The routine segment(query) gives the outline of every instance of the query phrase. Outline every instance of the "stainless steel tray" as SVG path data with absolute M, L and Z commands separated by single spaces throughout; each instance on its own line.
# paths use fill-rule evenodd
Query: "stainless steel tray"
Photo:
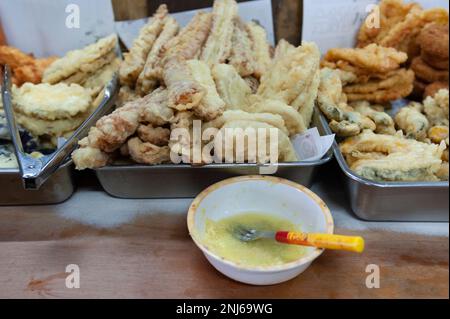
M 138 165 L 118 166 L 109 166 L 95 170 L 98 178 L 105 191 L 112 196 L 122 198 L 193 198 L 206 187 L 219 181 L 227 178 L 242 175 L 252 175 L 259 174 L 259 166 L 255 164 L 212 164 L 199 167 L 188 165 L 171 165 L 147 166 Z M 320 160 L 311 162 L 285 163 L 279 163 L 276 175 L 299 183 L 308 187 L 312 186 L 314 175 L 319 167 L 332 159 L 332 149 Z M 321 134 L 326 133 L 322 125 L 317 111 L 314 116 L 313 124 L 317 127 Z
M 334 155 L 343 173 L 345 179 L 352 210 L 359 218 L 370 221 L 404 221 L 449 222 L 449 182 L 377 182 L 365 179 L 353 173 L 347 164 L 340 150 L 338 143 L 335 141 L 333 148 Z M 328 133 L 332 133 L 325 118 L 321 116 L 322 123 Z
M 71 197 L 75 188 L 72 176 L 72 162 L 69 161 L 59 167 L 55 173 L 45 182 L 39 190 L 25 190 L 23 186 L 22 175 L 19 169 L 0 169 L 0 206 L 30 205 L 47 204 L 54 204 L 62 202 Z

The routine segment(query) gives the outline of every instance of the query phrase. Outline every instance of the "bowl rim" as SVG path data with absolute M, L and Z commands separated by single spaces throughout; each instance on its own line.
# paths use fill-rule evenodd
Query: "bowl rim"
M 248 175 L 229 178 L 214 184 L 208 187 L 199 194 L 190 205 L 187 216 L 187 223 L 190 236 L 198 248 L 203 252 L 219 262 L 238 269 L 242 270 L 258 272 L 278 272 L 293 269 L 313 261 L 323 253 L 324 249 L 315 248 L 312 252 L 295 261 L 281 265 L 271 266 L 245 266 L 226 259 L 214 253 L 206 246 L 195 238 L 194 232 L 195 216 L 200 203 L 211 193 L 225 186 L 244 181 L 259 181 L 277 183 L 283 184 L 293 188 L 307 195 L 320 207 L 326 222 L 326 233 L 333 234 L 334 230 L 334 222 L 330 210 L 323 200 L 319 196 L 309 189 L 304 186 L 286 179 L 274 176 L 260 175 Z

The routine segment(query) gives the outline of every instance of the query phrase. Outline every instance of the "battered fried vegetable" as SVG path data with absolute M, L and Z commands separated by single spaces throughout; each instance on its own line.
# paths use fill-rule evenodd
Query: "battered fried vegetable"
M 252 41 L 252 49 L 256 66 L 255 72 L 254 74 L 256 78 L 260 78 L 267 72 L 272 61 L 271 56 L 271 50 L 267 40 L 267 34 L 263 27 L 256 23 L 252 21 L 247 24 L 247 29 L 249 34 Z
M 396 136 L 376 134 L 370 131 L 365 131 L 357 136 L 349 138 L 340 144 L 340 148 L 347 160 L 352 170 L 357 174 L 367 179 L 379 181 L 438 181 L 436 175 L 441 167 L 442 160 L 441 159 L 443 151 L 445 147 L 421 142 Z
M 404 107 L 399 111 L 395 117 L 395 121 L 398 127 L 403 130 L 407 138 L 412 138 L 419 141 L 424 141 L 427 137 L 427 133 L 430 125 L 428 120 L 425 115 L 422 114 L 417 104 L 413 104 L 408 106 Z
M 230 65 L 224 64 L 219 64 L 213 67 L 212 72 L 218 92 L 220 96 L 226 104 L 226 110 L 241 110 L 245 108 L 249 103 L 248 98 L 252 93 L 251 88 L 247 85 L 246 81 L 241 78 L 234 67 Z
M 390 115 L 382 111 L 378 111 L 367 102 L 365 101 L 361 101 L 350 104 L 356 111 L 365 116 L 371 119 L 376 125 L 375 133 L 381 134 L 394 135 L 396 132 L 394 120 L 392 119 Z

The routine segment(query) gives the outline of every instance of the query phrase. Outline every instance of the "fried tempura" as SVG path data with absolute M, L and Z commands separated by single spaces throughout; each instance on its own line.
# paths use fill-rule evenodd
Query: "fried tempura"
M 320 53 L 318 47 L 313 43 L 302 43 L 304 44 L 282 58 L 278 60 L 262 78 L 257 94 L 263 98 L 274 99 L 279 99 L 285 103 L 294 106 L 294 100 L 296 109 L 299 110 L 305 107 L 310 109 L 310 105 L 302 105 L 302 102 L 309 102 L 315 99 L 316 87 L 318 83 L 316 76 L 319 69 L 320 59 Z M 301 97 L 296 101 L 300 94 L 310 94 L 313 98 L 305 97 Z M 311 87 L 309 92 L 304 91 Z M 309 122 L 309 117 L 304 121 Z
M 73 152 L 72 159 L 74 162 L 77 170 L 92 169 L 104 167 L 110 163 L 111 159 L 110 155 L 106 153 L 101 151 L 100 149 L 88 146 L 86 147 L 80 148 Z
M 64 57 L 59 59 L 54 62 L 45 70 L 42 81 L 46 83 L 53 84 L 63 81 L 77 74 L 79 79 L 79 74 L 85 74 L 94 73 L 105 65 L 111 62 L 115 57 L 114 51 L 117 44 L 117 36 L 114 34 L 100 40 L 80 50 L 69 51 Z
M 212 19 L 211 15 L 206 13 L 198 13 L 185 28 L 181 31 L 179 35 L 171 40 L 165 47 L 165 56 L 163 62 L 163 76 L 164 82 L 169 91 L 169 106 L 179 111 L 192 109 L 198 105 L 203 97 L 205 92 L 199 83 L 194 80 L 190 69 L 186 63 L 186 61 L 197 57 L 209 33 Z
M 235 67 L 240 76 L 244 78 L 253 75 L 255 72 L 256 67 L 255 62 L 253 55 L 252 48 L 252 43 L 247 32 L 246 26 L 240 19 L 236 19 L 233 32 L 232 41 L 231 54 L 229 60 L 229 64 Z
M 252 49 L 254 57 L 255 63 L 255 77 L 259 79 L 266 73 L 272 62 L 271 53 L 271 49 L 269 44 L 267 40 L 267 34 L 264 28 L 255 22 L 251 22 L 247 23 L 247 28 L 250 38 L 252 42 Z
M 301 133 L 305 132 L 307 128 L 302 117 L 295 109 L 279 100 L 262 99 L 255 97 L 254 103 L 244 108 L 244 112 L 245 111 L 252 113 L 267 113 L 276 114 L 280 115 L 283 119 L 288 130 L 290 136 Z
M 289 133 L 286 127 L 283 119 L 280 115 L 276 114 L 268 113 L 251 113 L 239 110 L 227 110 L 219 117 L 210 122 L 207 123 L 201 128 L 206 129 L 212 127 L 219 129 L 223 127 L 227 122 L 238 121 L 240 120 L 245 121 L 254 121 L 266 123 L 279 129 L 288 136 Z
M 211 67 L 216 64 L 223 63 L 230 57 L 231 51 L 231 46 L 234 27 L 234 22 L 237 17 L 238 8 L 235 0 L 218 0 L 214 2 L 213 11 L 213 20 L 211 32 L 201 54 L 200 59 L 205 62 Z
M 148 123 L 154 126 L 162 126 L 172 122 L 174 119 L 174 111 L 168 105 L 168 90 L 160 87 L 154 91 L 149 95 L 143 98 L 145 102 L 141 112 L 139 121 L 143 123 Z
M 424 101 L 424 111 L 431 125 L 431 126 L 442 125 L 449 126 L 449 91 L 444 89 L 439 91 L 432 97 L 427 97 Z
M 162 81 L 162 62 L 164 47 L 168 42 L 176 36 L 179 30 L 179 26 L 176 20 L 172 17 L 166 17 L 161 33 L 154 43 L 147 57 L 143 71 L 139 75 L 136 85 L 136 92 L 142 96 L 149 93 L 155 89 L 160 81 Z
M 413 103 L 412 105 L 404 107 L 397 113 L 395 117 L 395 121 L 398 127 L 403 130 L 407 138 L 412 138 L 419 141 L 424 141 L 427 137 L 427 133 L 430 126 L 429 122 L 426 116 L 422 114 L 420 110 Z
M 270 138 L 270 129 L 274 129 L 277 130 L 278 140 L 278 162 L 293 162 L 298 161 L 298 157 L 288 136 L 278 129 L 266 123 L 254 121 L 238 120 L 236 121 L 227 122 L 220 131 L 215 140 L 215 155 L 222 159 L 227 159 L 228 161 L 231 159 L 226 158 L 226 155 L 233 154 L 233 162 L 239 159 L 245 162 L 249 162 L 266 163 L 270 160 L 269 153 L 274 142 Z M 256 141 L 263 137 L 261 134 L 263 129 L 265 132 L 265 137 L 266 141 L 265 150 L 260 149 L 261 143 L 256 143 L 254 151 L 255 158 L 252 158 L 249 143 L 242 134 L 247 134 L 246 129 L 253 131 Z M 236 147 L 238 139 L 244 142 L 242 149 Z
M 392 119 L 390 115 L 382 111 L 378 111 L 373 107 L 366 101 L 361 101 L 351 104 L 351 105 L 356 111 L 369 118 L 376 124 L 375 133 L 381 134 L 394 135 L 396 132 L 394 120 Z
M 398 136 L 375 134 L 369 131 L 365 132 L 357 136 L 349 138 L 340 144 L 340 149 L 350 165 L 350 168 L 357 174 L 367 179 L 379 181 L 438 181 L 436 174 L 440 168 L 442 162 L 441 158 L 443 151 L 443 147 L 438 145 L 419 142 L 411 139 L 406 139 Z
M 134 87 L 139 75 L 143 69 L 149 53 L 163 28 L 165 18 L 168 14 L 167 5 L 161 5 L 145 27 L 141 29 L 139 35 L 138 35 L 128 53 L 124 53 L 124 60 L 120 69 L 120 81 L 122 85 L 126 85 L 132 88 Z
M 170 150 L 168 146 L 159 147 L 159 146 L 152 144 L 148 142 L 144 142 L 137 137 L 130 139 L 127 144 L 130 157 L 137 163 L 149 165 L 154 165 L 164 163 L 170 161 Z
M 325 55 L 324 60 L 330 62 L 336 62 L 340 60 L 345 61 L 356 67 L 360 67 L 375 73 L 386 73 L 398 69 L 402 63 L 406 62 L 408 57 L 407 54 L 398 51 L 392 48 L 387 48 L 375 44 L 371 44 L 363 48 L 358 48 L 354 49 L 350 48 L 337 48 L 329 50 L 327 54 Z
M 212 74 L 214 78 L 216 84 L 217 90 L 220 96 L 226 104 L 226 110 L 241 110 L 248 106 L 249 102 L 249 97 L 252 93 L 251 88 L 247 85 L 246 81 L 241 78 L 234 67 L 230 65 L 226 64 L 219 64 L 214 66 L 212 70 Z
M 166 128 L 158 127 L 154 127 L 150 124 L 148 125 L 139 125 L 137 132 L 138 137 L 144 142 L 147 142 L 157 146 L 167 146 L 169 142 L 170 138 L 170 130 Z
M 215 83 L 212 77 L 210 68 L 205 62 L 198 60 L 191 60 L 187 62 L 194 79 L 204 88 L 205 94 L 201 101 L 199 105 L 193 108 L 194 114 L 200 118 L 208 121 L 213 119 L 217 117 L 222 114 L 225 109 L 225 103 L 218 94 Z

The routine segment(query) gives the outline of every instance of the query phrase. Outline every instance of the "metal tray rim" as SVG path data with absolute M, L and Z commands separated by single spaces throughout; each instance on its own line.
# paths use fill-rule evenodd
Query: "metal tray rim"
M 382 188 L 449 188 L 449 182 L 408 182 L 383 182 L 373 181 L 362 177 L 356 174 L 350 169 L 341 152 L 337 141 L 335 141 L 332 147 L 335 158 L 344 174 L 348 177 L 357 182 L 368 186 Z M 320 118 L 325 130 L 329 134 L 333 134 L 324 116 L 321 113 Z
M 101 168 L 93 169 L 95 171 L 123 170 L 124 169 L 128 170 L 141 169 L 155 170 L 174 169 L 208 169 L 239 168 L 254 168 L 267 166 L 269 165 L 253 164 L 244 163 L 240 164 L 235 163 L 233 164 L 219 163 L 217 164 L 213 164 L 201 165 L 197 166 L 188 164 L 171 164 L 153 165 L 155 166 L 147 165 L 124 165 L 106 166 Z M 330 161 L 333 157 L 333 150 L 330 150 L 322 159 L 315 161 L 291 162 L 285 162 L 275 164 L 279 167 L 304 167 L 319 166 L 324 164 Z
M 18 168 L 0 168 L 0 174 L 7 174 L 16 173 L 20 174 L 20 169 Z M 71 158 L 64 163 L 59 166 L 57 170 L 63 169 L 68 167 L 69 166 L 73 164 L 73 162 Z

